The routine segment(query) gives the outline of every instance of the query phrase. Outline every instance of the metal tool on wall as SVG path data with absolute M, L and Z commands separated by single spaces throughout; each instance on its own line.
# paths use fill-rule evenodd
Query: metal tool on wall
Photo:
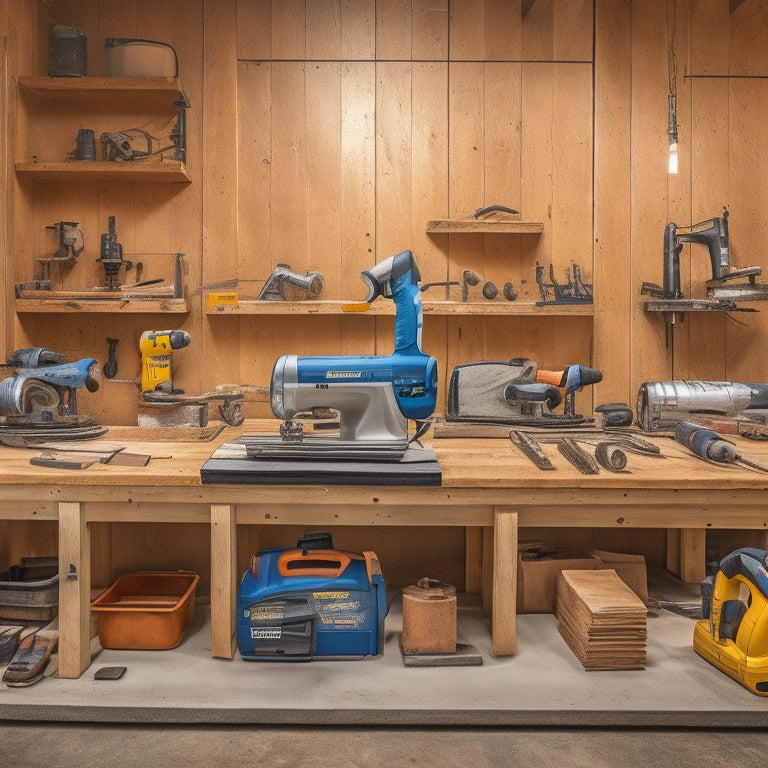
M 257 298 L 262 301 L 282 301 L 318 297 L 322 292 L 325 286 L 325 278 L 318 272 L 308 272 L 304 275 L 293 271 L 289 264 L 278 264 L 266 281 Z
M 663 284 L 643 282 L 640 294 L 653 297 L 643 303 L 644 311 L 665 313 L 667 328 L 667 345 L 671 345 L 673 325 L 687 312 L 696 311 L 753 312 L 758 310 L 740 306 L 738 302 L 768 300 L 768 285 L 756 283 L 755 278 L 763 272 L 759 266 L 736 267 L 731 265 L 729 238 L 728 211 L 725 207 L 722 215 L 685 227 L 669 221 L 664 230 Z M 707 298 L 685 298 L 681 288 L 680 267 L 680 254 L 685 243 L 705 245 L 709 254 L 711 266 L 711 278 L 706 281 Z
M 102 160 L 109 162 L 121 161 L 130 162 L 141 161 L 173 151 L 169 158 L 182 161 L 186 160 L 186 110 L 190 107 L 185 98 L 174 102 L 177 110 L 176 121 L 168 133 L 162 136 L 156 136 L 144 127 L 136 127 L 112 132 L 106 131 L 101 134 L 100 141 L 102 148 Z
M 58 241 L 58 248 L 52 257 L 37 258 L 38 262 L 41 266 L 41 280 L 50 281 L 51 265 L 56 264 L 60 266 L 72 266 L 83 251 L 85 246 L 83 233 L 78 222 L 66 221 L 60 221 L 46 227 L 46 229 L 55 231 Z
M 539 288 L 541 300 L 535 303 L 539 306 L 554 304 L 593 304 L 593 284 L 582 281 L 581 266 L 576 263 L 565 269 L 566 283 L 559 283 L 554 276 L 554 264 L 549 264 L 549 283 L 545 278 L 545 267 L 537 261 L 536 266 L 536 282 Z

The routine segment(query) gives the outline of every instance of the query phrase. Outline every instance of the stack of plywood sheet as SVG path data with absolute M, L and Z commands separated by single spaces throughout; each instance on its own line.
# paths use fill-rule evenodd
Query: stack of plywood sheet
M 564 570 L 558 576 L 555 612 L 560 633 L 586 670 L 643 669 L 646 661 L 647 613 L 645 605 L 612 569 L 600 570 Z

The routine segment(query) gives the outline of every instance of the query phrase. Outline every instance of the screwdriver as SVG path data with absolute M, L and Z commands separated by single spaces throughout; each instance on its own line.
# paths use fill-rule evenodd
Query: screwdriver
M 735 444 L 723 438 L 712 430 L 686 421 L 678 422 L 675 432 L 676 441 L 688 448 L 695 454 L 700 457 L 717 463 L 740 464 L 759 471 L 768 472 L 768 469 L 745 459 L 738 452 Z

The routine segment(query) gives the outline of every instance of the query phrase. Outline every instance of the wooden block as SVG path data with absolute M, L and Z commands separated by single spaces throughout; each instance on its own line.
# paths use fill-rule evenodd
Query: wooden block
M 457 638 L 456 621 L 456 592 L 454 587 L 429 579 L 420 579 L 417 585 L 406 587 L 403 591 L 403 621 L 402 644 L 404 653 L 452 653 L 456 651 Z

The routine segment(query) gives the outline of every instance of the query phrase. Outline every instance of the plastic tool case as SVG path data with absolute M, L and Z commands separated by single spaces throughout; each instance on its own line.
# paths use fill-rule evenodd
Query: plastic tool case
M 262 551 L 254 555 L 239 587 L 237 601 L 237 644 L 244 660 L 310 660 L 316 657 L 358 657 L 379 654 L 383 651 L 384 621 L 387 611 L 386 589 L 377 557 L 372 551 L 358 554 L 334 550 L 330 534 L 308 534 L 301 538 L 295 549 L 275 549 Z

